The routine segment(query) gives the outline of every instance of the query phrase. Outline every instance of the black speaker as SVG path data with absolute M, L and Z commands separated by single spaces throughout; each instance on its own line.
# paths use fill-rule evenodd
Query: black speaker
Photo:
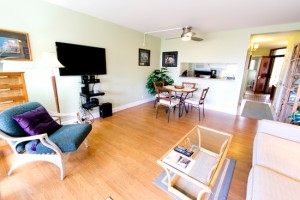
M 112 116 L 112 104 L 110 103 L 104 103 L 99 106 L 100 117 L 103 118 L 107 117 Z

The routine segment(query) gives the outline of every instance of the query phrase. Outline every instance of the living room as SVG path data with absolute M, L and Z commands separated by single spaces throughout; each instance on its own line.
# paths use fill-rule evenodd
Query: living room
M 220 119 L 230 118 L 228 124 L 232 125 L 237 112 L 243 89 L 243 82 L 245 77 L 247 53 L 251 35 L 275 32 L 295 31 L 300 29 L 300 20 L 297 21 L 252 27 L 246 27 L 206 33 L 197 34 L 204 41 L 184 43 L 180 40 L 166 40 L 147 34 L 145 47 L 143 45 L 144 33 L 104 20 L 58 6 L 45 1 L 35 0 L 23 1 L 19 0 L 1 1 L 0 24 L 1 29 L 25 32 L 29 34 L 32 57 L 32 61 L 3 61 L 5 71 L 25 71 L 25 77 L 29 100 L 40 102 L 49 110 L 55 110 L 55 104 L 50 77 L 47 71 L 40 66 L 43 52 L 55 52 L 55 42 L 62 42 L 101 47 L 106 49 L 107 68 L 107 75 L 98 76 L 101 82 L 95 86 L 106 94 L 99 99 L 100 103 L 112 102 L 114 114 L 126 109 L 141 105 L 145 110 L 147 119 L 155 120 L 152 101 L 154 100 L 145 87 L 147 77 L 153 70 L 161 68 L 161 52 L 178 51 L 178 63 L 184 62 L 199 63 L 236 63 L 238 67 L 233 81 L 220 93 L 215 92 L 218 88 L 211 90 L 206 103 L 208 110 L 206 120 L 203 124 L 213 126 L 221 121 L 215 122 L 212 116 L 218 111 L 222 111 Z M 73 112 L 78 110 L 80 98 L 81 80 L 80 76 L 60 77 L 57 69 L 55 73 L 57 82 L 59 102 L 62 112 Z M 174 128 L 166 128 L 169 133 L 175 133 L 174 138 L 168 139 L 168 137 L 157 135 L 165 140 L 170 140 L 167 144 L 163 144 L 157 139 L 153 140 L 160 145 L 169 145 L 179 139 L 183 133 L 179 133 L 176 128 L 185 133 L 198 123 L 195 111 L 191 116 L 196 116 L 190 123 L 186 118 L 183 123 L 187 124 L 188 129 L 182 127 L 179 121 L 175 120 Z M 101 128 L 102 124 L 109 124 L 122 118 L 131 117 L 136 120 L 140 120 L 131 115 L 131 110 L 125 113 L 120 113 L 110 119 L 94 124 L 98 131 L 114 132 L 107 127 Z M 138 52 L 139 48 L 151 50 L 150 66 L 138 66 Z M 179 78 L 180 70 L 179 65 L 173 68 L 169 67 L 170 74 L 175 81 L 175 84 L 180 84 L 185 78 Z M 245 136 L 241 140 L 246 141 L 247 137 L 252 141 L 256 126 L 256 120 L 238 119 L 239 123 L 246 121 L 253 124 L 250 128 L 250 136 Z M 99 140 L 95 137 L 91 144 L 92 150 L 97 145 L 104 145 L 113 152 L 117 146 L 101 143 L 100 139 L 108 136 L 102 135 Z M 236 121 L 234 131 L 237 138 L 241 131 Z M 159 169 L 155 162 L 148 164 L 154 168 L 154 173 L 158 173 Z M 160 148 L 154 151 L 154 157 L 162 156 Z M 76 177 L 77 181 L 82 181 L 82 185 L 87 184 L 84 177 Z M 207 85 L 207 80 L 199 80 L 198 85 Z M 251 151 L 252 142 L 246 145 L 247 153 Z M 55 179 L 56 168 L 54 166 L 51 179 Z M 161 126 L 167 120 L 161 115 Z M 93 114 L 98 117 L 99 112 L 94 109 Z M 88 176 L 94 176 L 93 172 L 86 172 Z M 224 131 L 230 132 L 232 128 L 224 128 Z M 74 170 L 75 166 L 69 166 L 69 171 Z M 240 143 L 235 143 L 235 150 L 239 151 L 237 147 Z M 123 123 L 123 128 L 127 128 L 125 119 Z M 134 173 L 134 169 L 129 167 L 128 171 Z M 92 160 L 86 168 L 93 166 Z M 113 166 L 117 172 L 120 166 Z M 222 124 L 214 127 L 222 129 Z M 144 117 L 143 113 L 138 112 L 140 117 Z M 88 156 L 82 152 L 79 156 Z M 136 155 L 142 163 L 144 160 Z M 21 168 L 20 172 L 29 170 Z M 48 184 L 42 183 L 46 189 Z M 45 169 L 48 165 L 41 164 Z M 106 181 L 109 177 L 102 176 Z M 246 158 L 251 159 L 250 153 Z M 109 176 L 120 175 L 116 173 Z M 150 124 L 155 126 L 155 121 Z M 250 169 L 250 164 L 245 167 Z M 115 130 L 123 132 L 119 128 Z M 148 169 L 142 169 L 145 173 Z M 243 172 L 246 178 L 247 172 Z M 35 192 L 42 193 L 42 191 L 34 191 Z M 101 168 L 101 164 L 96 167 Z M 5 175 L 1 174 L 1 179 Z M 52 184 L 56 184 L 57 179 Z M 165 198 L 162 194 L 161 199 Z M 140 131 L 144 131 L 141 127 Z

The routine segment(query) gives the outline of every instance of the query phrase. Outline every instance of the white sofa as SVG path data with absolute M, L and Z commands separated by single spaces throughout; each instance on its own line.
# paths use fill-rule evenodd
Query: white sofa
M 257 132 L 254 140 L 253 151 L 253 157 L 252 168 L 248 177 L 247 192 L 247 200 L 300 200 L 300 126 L 293 125 L 269 120 L 260 120 L 258 126 Z

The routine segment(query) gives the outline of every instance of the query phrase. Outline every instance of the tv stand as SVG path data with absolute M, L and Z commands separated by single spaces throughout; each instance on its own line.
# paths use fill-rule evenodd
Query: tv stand
M 106 94 L 103 92 L 99 92 L 95 93 L 92 91 L 87 92 L 89 93 L 80 93 L 81 96 L 86 98 L 86 102 L 90 102 L 90 98 L 96 96 L 103 96 Z
M 83 76 L 81 77 L 82 81 L 82 84 L 84 84 L 84 87 L 81 88 L 81 91 L 80 96 L 85 98 L 85 100 L 83 104 L 82 102 L 82 107 L 86 109 L 91 109 L 91 108 L 99 106 L 99 102 L 98 99 L 91 99 L 91 97 L 98 96 L 102 96 L 106 94 L 104 92 L 96 91 L 98 92 L 90 91 L 89 89 L 89 85 L 92 84 L 99 83 L 100 81 L 100 79 L 95 79 L 95 76 L 90 75 L 92 76 L 88 77 L 90 76 Z

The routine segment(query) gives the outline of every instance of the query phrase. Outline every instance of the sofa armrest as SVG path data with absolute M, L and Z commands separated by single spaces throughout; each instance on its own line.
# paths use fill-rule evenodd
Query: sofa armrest
M 285 139 L 290 140 L 297 142 L 300 142 L 300 126 L 298 126 L 281 122 L 268 120 L 260 120 L 259 119 L 258 124 L 257 134 L 262 133 L 270 134 L 271 135 Z

